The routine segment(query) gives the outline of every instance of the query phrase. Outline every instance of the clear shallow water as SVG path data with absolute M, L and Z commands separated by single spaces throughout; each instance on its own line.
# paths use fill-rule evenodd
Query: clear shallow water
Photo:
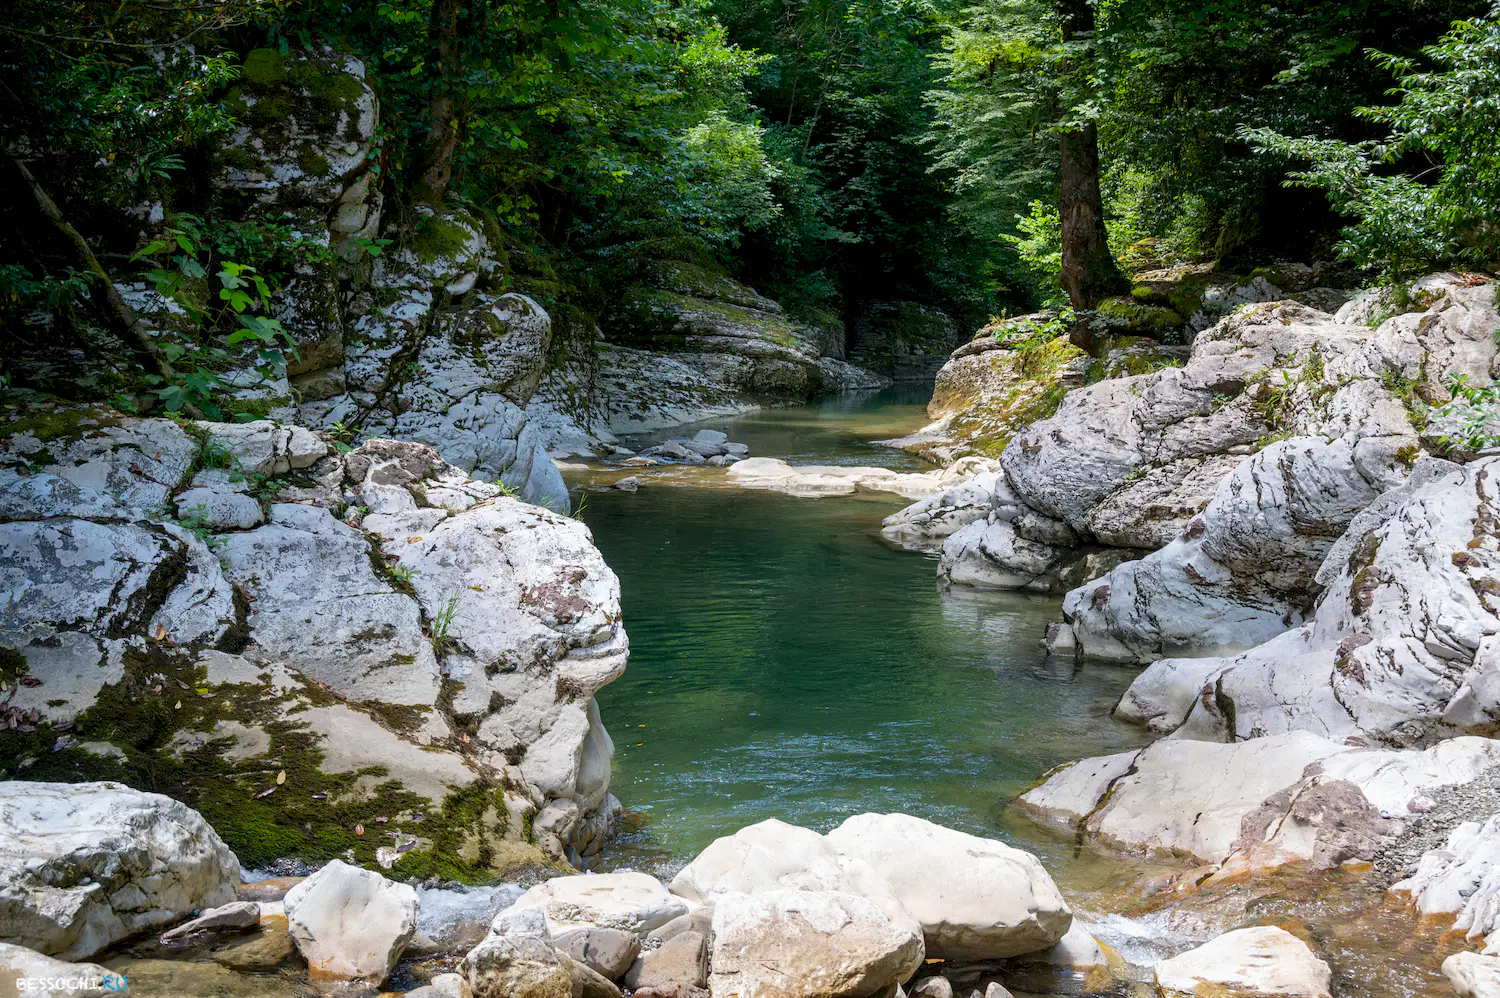
M 799 499 L 766 492 L 649 483 L 637 493 L 593 492 L 584 516 L 608 562 L 619 575 L 632 653 L 626 676 L 598 694 L 604 718 L 617 744 L 613 790 L 627 806 L 645 812 L 648 843 L 680 863 L 720 835 L 771 816 L 823 830 L 862 810 L 899 810 L 979 833 L 1012 835 L 1000 820 L 1003 803 L 1060 761 L 1140 744 L 1139 732 L 1110 720 L 1109 711 L 1135 671 L 1046 661 L 1038 644 L 1043 625 L 1058 616 L 1056 599 L 941 589 L 930 557 L 890 549 L 877 537 L 881 520 L 904 501 L 878 492 L 841 498 Z M 922 398 L 883 396 L 763 412 L 707 423 L 750 445 L 752 454 L 806 462 L 913 466 L 918 462 L 867 441 L 908 432 L 926 420 Z
M 627 437 L 623 442 L 635 449 L 674 436 L 690 436 L 699 429 L 723 430 L 731 440 L 750 444 L 752 456 L 780 458 L 794 464 L 830 464 L 882 466 L 896 470 L 929 470 L 932 466 L 916 457 L 894 449 L 875 445 L 872 441 L 902 436 L 930 422 L 925 410 L 931 390 L 897 389 L 832 396 L 813 405 L 761 410 L 730 417 L 709 420 L 686 427 Z
M 1389 902 L 1380 883 L 1330 874 L 1235 886 L 1221 891 L 1152 894 L 1142 880 L 1178 869 L 1081 849 L 1075 837 L 1035 824 L 1005 805 L 1056 763 L 1142 744 L 1141 732 L 1110 720 L 1110 711 L 1136 670 L 1048 661 L 1037 646 L 1043 624 L 1058 616 L 1058 600 L 1013 594 L 941 589 L 927 556 L 892 550 L 877 538 L 881 519 L 904 501 L 878 492 L 815 500 L 719 487 L 707 472 L 643 476 L 640 492 L 591 491 L 584 517 L 618 576 L 633 654 L 626 675 L 598 693 L 603 715 L 617 746 L 613 788 L 639 823 L 638 831 L 597 859 L 598 868 L 629 866 L 667 875 L 715 838 L 769 816 L 823 830 L 862 810 L 899 810 L 1017 844 L 1038 854 L 1086 925 L 1135 965 L 1117 995 L 1150 995 L 1153 963 L 1240 924 L 1278 924 L 1303 937 L 1332 965 L 1334 998 L 1442 998 L 1452 994 L 1437 964 L 1464 944 L 1435 925 L 1419 925 L 1410 906 Z M 922 397 L 884 394 L 705 422 L 750 445 L 752 454 L 805 463 L 865 464 L 917 469 L 922 463 L 868 442 L 909 432 L 926 422 Z M 695 426 L 630 442 L 633 447 L 695 430 Z

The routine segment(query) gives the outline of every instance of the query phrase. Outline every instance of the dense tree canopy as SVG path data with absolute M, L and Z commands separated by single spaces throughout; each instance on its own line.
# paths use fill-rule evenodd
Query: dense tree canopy
M 396 225 L 410 204 L 456 202 L 486 214 L 521 252 L 552 261 L 555 299 L 592 311 L 651 260 L 686 260 L 724 268 L 807 316 L 854 317 L 871 299 L 901 297 L 940 307 L 971 328 L 993 314 L 1062 299 L 1059 199 L 1096 181 L 1109 249 L 1090 266 L 1200 259 L 1254 260 L 1344 254 L 1354 265 L 1397 274 L 1437 265 L 1493 266 L 1499 30 L 1486 5 L 1472 0 L 1291 0 L 1287 3 L 1037 0 L 440 0 L 16 0 L 0 28 L 0 129 L 6 190 L 24 205 L 36 180 L 80 240 L 70 243 L 22 212 L 0 244 L 0 293 L 12 322 L 24 310 L 106 310 L 99 273 L 159 265 L 177 244 L 213 282 L 227 260 L 273 279 L 310 248 L 278 217 L 229 219 L 204 185 L 202 165 L 236 121 L 230 94 L 251 51 L 332 48 L 361 58 L 383 107 L 376 168 Z M 1087 136 L 1098 156 L 1071 182 L 1070 137 Z M 165 214 L 150 232 L 138 213 L 155 202 Z M 41 161 L 45 176 L 25 179 L 18 164 Z

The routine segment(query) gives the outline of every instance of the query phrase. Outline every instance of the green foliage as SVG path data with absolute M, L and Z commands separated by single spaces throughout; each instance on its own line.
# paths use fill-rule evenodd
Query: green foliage
M 1449 386 L 1454 399 L 1436 411 L 1442 425 L 1449 428 L 1441 439 L 1447 447 L 1475 452 L 1500 445 L 1500 382 L 1491 382 L 1482 386 L 1469 385 L 1465 376 L 1457 375 L 1451 381 Z
M 1288 183 L 1323 190 L 1336 210 L 1357 220 L 1344 229 L 1338 251 L 1357 264 L 1396 279 L 1444 264 L 1488 268 L 1500 261 L 1500 237 L 1492 220 L 1500 198 L 1500 154 L 1495 141 L 1500 123 L 1500 21 L 1495 16 L 1458 23 L 1435 44 L 1422 48 L 1421 60 L 1372 51 L 1372 59 L 1397 75 L 1396 104 L 1356 109 L 1357 115 L 1389 129 L 1385 137 L 1354 142 L 1328 138 L 1290 137 L 1268 129 L 1246 129 L 1242 134 L 1265 152 L 1310 162 L 1310 167 L 1293 172 Z M 1410 162 L 1414 171 L 1399 169 Z
M 1062 307 L 1067 301 L 1059 282 L 1062 258 L 1060 222 L 1058 207 L 1033 200 L 1029 205 L 1029 214 L 1017 217 L 1015 234 L 1000 232 L 1000 239 L 1014 248 L 1021 267 L 1031 275 L 1034 287 L 1043 307 L 1052 308 Z
M 144 275 L 175 313 L 193 320 L 178 329 L 157 331 L 161 351 L 175 371 L 171 377 L 153 373 L 143 376 L 170 414 L 194 408 L 213 420 L 224 416 L 216 397 L 228 388 L 219 373 L 247 349 L 262 381 L 271 381 L 284 373 L 288 355 L 296 358 L 295 339 L 269 313 L 272 306 L 272 288 L 251 265 L 219 259 L 212 277 L 202 258 L 213 259 L 205 247 L 201 219 L 183 214 L 165 229 L 165 236 L 150 242 L 135 253 L 131 261 L 156 260 L 159 264 Z M 217 284 L 220 307 L 210 308 L 201 297 L 202 288 Z

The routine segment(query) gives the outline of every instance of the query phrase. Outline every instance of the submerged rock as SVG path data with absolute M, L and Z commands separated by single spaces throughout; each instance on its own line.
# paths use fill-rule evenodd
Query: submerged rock
M 0 938 L 66 960 L 85 959 L 130 936 L 170 925 L 196 910 L 231 902 L 239 881 L 239 864 L 232 852 L 196 811 L 163 795 L 137 792 L 117 783 L 60 783 L 0 782 Z

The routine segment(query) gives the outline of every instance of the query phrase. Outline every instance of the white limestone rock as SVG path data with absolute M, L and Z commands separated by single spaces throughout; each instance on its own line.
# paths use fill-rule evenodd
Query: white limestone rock
M 78 490 L 69 497 L 72 502 L 101 502 L 104 496 L 138 516 L 162 507 L 171 493 L 181 484 L 199 451 L 199 443 L 171 421 L 130 417 L 102 410 L 83 408 L 48 410 L 31 419 L 25 417 L 8 427 L 3 464 L 17 457 L 69 483 Z M 62 515 L 64 511 L 54 509 L 48 515 Z
M 436 703 L 440 673 L 415 602 L 373 573 L 367 542 L 359 532 L 319 507 L 283 503 L 272 506 L 269 523 L 254 530 L 223 535 L 219 551 L 228 578 L 248 591 L 255 600 L 250 625 L 258 656 L 281 662 L 353 699 L 407 705 Z
M 842 858 L 865 862 L 887 882 L 899 902 L 920 923 L 928 957 L 978 960 L 1008 957 L 1045 949 L 1062 940 L 1072 921 L 1072 912 L 1037 857 L 992 839 L 984 839 L 903 814 L 862 814 L 850 818 L 827 834 L 828 843 Z
M 382 875 L 334 860 L 289 890 L 284 901 L 289 930 L 298 950 L 307 961 L 312 979 L 379 984 L 393 969 L 402 952 L 417 932 L 418 899 L 414 888 L 387 880 Z
M 459 966 L 473 998 L 573 998 L 573 976 L 570 972 L 571 959 L 554 948 L 544 913 L 539 907 L 501 912 L 495 920 L 492 933 L 470 951 Z
M 309 467 L 328 454 L 330 446 L 307 429 L 300 426 L 283 425 L 269 420 L 257 420 L 244 423 L 197 422 L 198 428 L 207 434 L 210 448 L 221 448 L 242 472 L 271 476 Z
M 1263 926 L 1235 930 L 1219 936 L 1204 945 L 1157 964 L 1155 975 L 1158 985 L 1166 995 L 1188 995 L 1206 998 L 1226 993 L 1269 998 L 1330 998 L 1331 968 L 1296 937 L 1280 928 Z
M 1461 952 L 1447 957 L 1440 966 L 1458 998 L 1500 998 L 1500 956 L 1467 952 Z
M 1333 738 L 1369 735 L 1388 743 L 1406 744 L 1464 733 L 1489 733 L 1500 710 L 1500 617 L 1492 589 L 1500 585 L 1500 540 L 1489 526 L 1496 516 L 1496 476 L 1500 460 L 1491 458 L 1460 466 L 1440 462 L 1422 485 L 1398 488 L 1396 497 L 1350 527 L 1351 541 L 1334 546 L 1319 572 L 1329 586 L 1311 621 L 1235 657 L 1216 659 L 1199 675 L 1215 695 L 1196 699 L 1180 731 L 1194 738 L 1244 738 L 1295 730 L 1311 731 Z
M 1061 770 L 1021 798 L 1022 803 L 1044 816 L 1076 827 L 1101 844 L 1127 853 L 1220 866 L 1219 875 L 1254 874 L 1293 864 L 1323 870 L 1350 860 L 1369 861 L 1406 832 L 1401 818 L 1425 791 L 1466 782 L 1500 762 L 1500 741 L 1473 737 L 1451 739 L 1425 750 L 1371 749 L 1336 743 L 1303 731 L 1230 744 L 1165 739 L 1135 753 L 1091 759 Z
M 689 911 L 689 903 L 673 895 L 655 878 L 643 873 L 622 872 L 556 877 L 531 888 L 516 901 L 512 910 L 530 907 L 540 907 L 546 915 L 549 929 L 555 936 L 570 929 L 585 927 L 621 930 L 640 937 Z
M 1140 662 L 1201 649 L 1240 649 L 1265 641 L 1301 622 L 1301 611 L 1317 593 L 1315 573 L 1333 542 L 1361 510 L 1405 477 L 1406 467 L 1394 462 L 1361 461 L 1359 451 L 1368 438 L 1342 437 L 1331 442 L 1318 437 L 1301 437 L 1274 443 L 1243 461 L 1220 481 L 1211 501 L 1175 540 L 1139 561 L 1129 562 L 1067 594 L 1063 608 L 1085 654 L 1097 658 Z M 1415 436 L 1406 436 L 1406 443 L 1415 447 Z
M 895 896 L 888 881 L 864 859 L 841 853 L 831 839 L 811 830 L 769 818 L 715 840 L 676 875 L 670 885 L 672 893 L 696 903 L 714 904 L 721 895 L 732 893 L 757 894 L 775 890 L 831 891 L 858 895 L 875 903 L 896 923 L 920 930 L 920 925 Z
M 882 525 L 882 536 L 907 549 L 924 551 L 941 549 L 944 539 L 971 523 L 988 518 L 998 472 L 989 471 L 980 473 L 885 518 Z
M 714 949 L 709 985 L 716 998 L 861 998 L 882 994 L 911 977 L 924 959 L 921 933 L 892 921 L 879 907 L 864 898 L 842 892 L 815 890 L 779 890 L 753 894 L 726 893 L 718 897 L 713 916 Z
M 0 942 L 0 986 L 9 989 L 3 993 L 20 995 L 26 998 L 111 998 L 121 992 L 118 984 L 120 977 L 103 966 L 58 960 L 22 946 Z M 19 987 L 24 980 L 25 988 Z
M 428 618 L 447 617 L 445 673 L 463 684 L 450 706 L 456 716 L 477 721 L 480 753 L 498 767 L 506 764 L 506 754 L 523 749 L 520 771 L 547 798 L 572 800 L 585 813 L 599 808 L 607 792 L 613 748 L 592 695 L 625 671 L 629 642 L 620 620 L 618 579 L 605 564 L 584 523 L 502 496 L 430 524 L 416 513 L 383 515 L 373 527 L 385 538 L 386 551 L 400 554 L 400 564 L 412 570 L 411 584 Z
M 193 519 L 206 528 L 215 531 L 250 529 L 264 522 L 264 515 L 259 503 L 245 492 L 203 487 L 194 487 L 180 493 L 174 498 L 178 519 Z
M 167 926 L 196 910 L 233 901 L 239 880 L 239 863 L 230 850 L 197 812 L 167 797 L 135 791 L 116 783 L 57 783 L 0 782 L 0 937 L 64 960 L 84 959 L 131 935 Z
M 950 469 L 919 473 L 904 473 L 877 467 L 823 465 L 793 465 L 776 458 L 746 458 L 726 468 L 726 480 L 738 486 L 771 490 L 794 496 L 810 498 L 834 495 L 848 495 L 860 490 L 891 492 L 913 499 L 919 499 L 943 490 L 964 474 Z
M 1453 929 L 1464 933 L 1468 938 L 1489 940 L 1500 927 L 1500 814 L 1482 822 L 1464 822 L 1453 828 L 1443 846 L 1423 853 L 1415 873 L 1390 887 L 1391 894 L 1411 897 L 1424 915 L 1448 914 L 1454 916 Z M 1500 942 L 1497 936 L 1491 949 Z

